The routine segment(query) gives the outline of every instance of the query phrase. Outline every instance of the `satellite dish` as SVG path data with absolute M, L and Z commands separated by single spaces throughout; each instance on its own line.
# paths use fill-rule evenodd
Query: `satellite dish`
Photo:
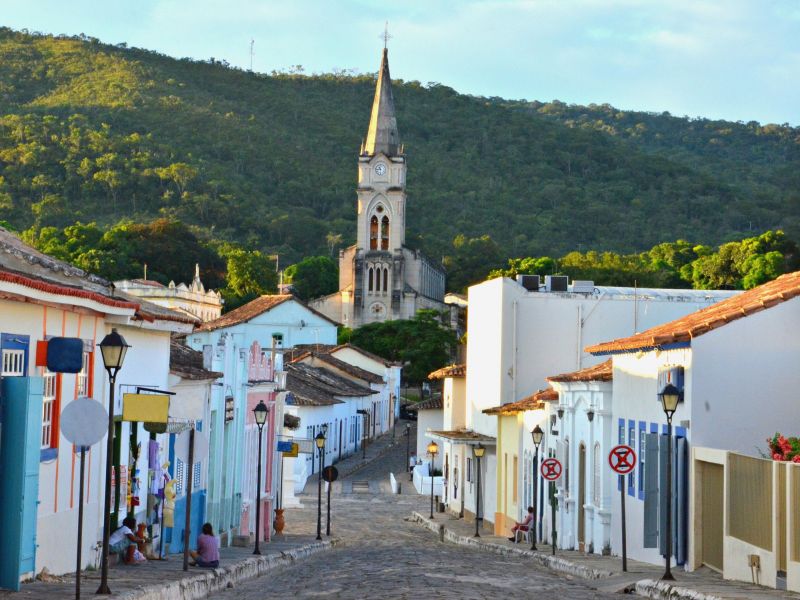
M 108 414 L 105 408 L 96 400 L 86 397 L 80 397 L 66 405 L 60 417 L 60 428 L 62 433 L 67 440 L 78 447 L 89 447 L 100 441 L 108 433 Z

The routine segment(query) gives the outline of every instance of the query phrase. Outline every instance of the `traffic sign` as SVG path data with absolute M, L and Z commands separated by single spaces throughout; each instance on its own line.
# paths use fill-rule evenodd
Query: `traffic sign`
M 328 466 L 323 469 L 322 476 L 323 480 L 330 483 L 336 481 L 338 478 L 338 469 L 333 466 Z
M 543 461 L 540 469 L 542 476 L 549 481 L 555 481 L 561 476 L 562 468 L 561 462 L 554 458 L 548 458 Z
M 637 458 L 634 450 L 630 446 L 624 445 L 618 445 L 611 449 L 608 459 L 609 464 L 613 470 L 619 474 L 624 475 L 633 471 L 635 467 Z

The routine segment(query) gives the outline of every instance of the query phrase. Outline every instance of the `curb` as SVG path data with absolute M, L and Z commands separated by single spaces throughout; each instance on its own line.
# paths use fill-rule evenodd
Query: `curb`
M 637 595 L 657 600 L 673 600 L 677 599 L 686 600 L 723 600 L 721 597 L 696 591 L 691 589 L 668 584 L 661 581 L 656 581 L 649 579 L 645 579 L 636 582 L 634 589 Z
M 529 550 L 523 550 L 516 548 L 510 548 L 471 537 L 459 535 L 448 529 L 444 525 L 432 521 L 418 512 L 414 511 L 411 516 L 411 520 L 439 534 L 440 541 L 446 540 L 454 543 L 508 556 L 512 555 L 532 558 L 536 563 L 552 570 L 562 572 L 589 580 L 594 580 L 612 576 L 615 572 L 595 569 L 576 564 L 563 558 Z
M 130 590 L 116 596 L 121 600 L 198 600 L 206 597 L 211 593 L 220 591 L 244 581 L 258 577 L 278 567 L 291 564 L 298 560 L 325 550 L 329 550 L 339 544 L 335 539 L 331 541 L 314 542 L 292 550 L 270 555 L 249 557 L 242 561 L 183 579 L 145 586 L 135 590 Z

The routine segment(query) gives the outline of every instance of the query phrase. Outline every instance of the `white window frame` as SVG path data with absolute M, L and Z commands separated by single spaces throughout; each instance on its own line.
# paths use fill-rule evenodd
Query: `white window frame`
M 2 369 L 0 375 L 5 376 L 24 376 L 26 350 L 22 349 L 2 349 Z
M 52 448 L 53 429 L 52 429 L 54 413 L 56 406 L 58 388 L 57 373 L 48 371 L 46 368 L 43 373 L 43 393 L 42 412 L 41 449 L 48 449 Z
M 92 353 L 84 351 L 82 354 L 82 366 L 81 371 L 77 373 L 77 397 L 84 397 L 89 395 L 89 390 L 90 372 L 91 366 L 90 362 Z

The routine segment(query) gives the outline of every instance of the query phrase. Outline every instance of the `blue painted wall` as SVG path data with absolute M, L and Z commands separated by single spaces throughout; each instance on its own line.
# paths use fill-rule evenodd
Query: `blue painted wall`
M 174 522 L 175 526 L 168 532 L 165 539 L 169 544 L 170 553 L 182 553 L 185 528 L 186 508 L 186 495 L 176 500 L 174 511 Z M 205 521 L 206 489 L 196 491 L 193 490 L 192 495 L 190 534 L 190 550 L 195 550 L 197 538 Z M 219 533 L 215 529 L 215 534 Z

